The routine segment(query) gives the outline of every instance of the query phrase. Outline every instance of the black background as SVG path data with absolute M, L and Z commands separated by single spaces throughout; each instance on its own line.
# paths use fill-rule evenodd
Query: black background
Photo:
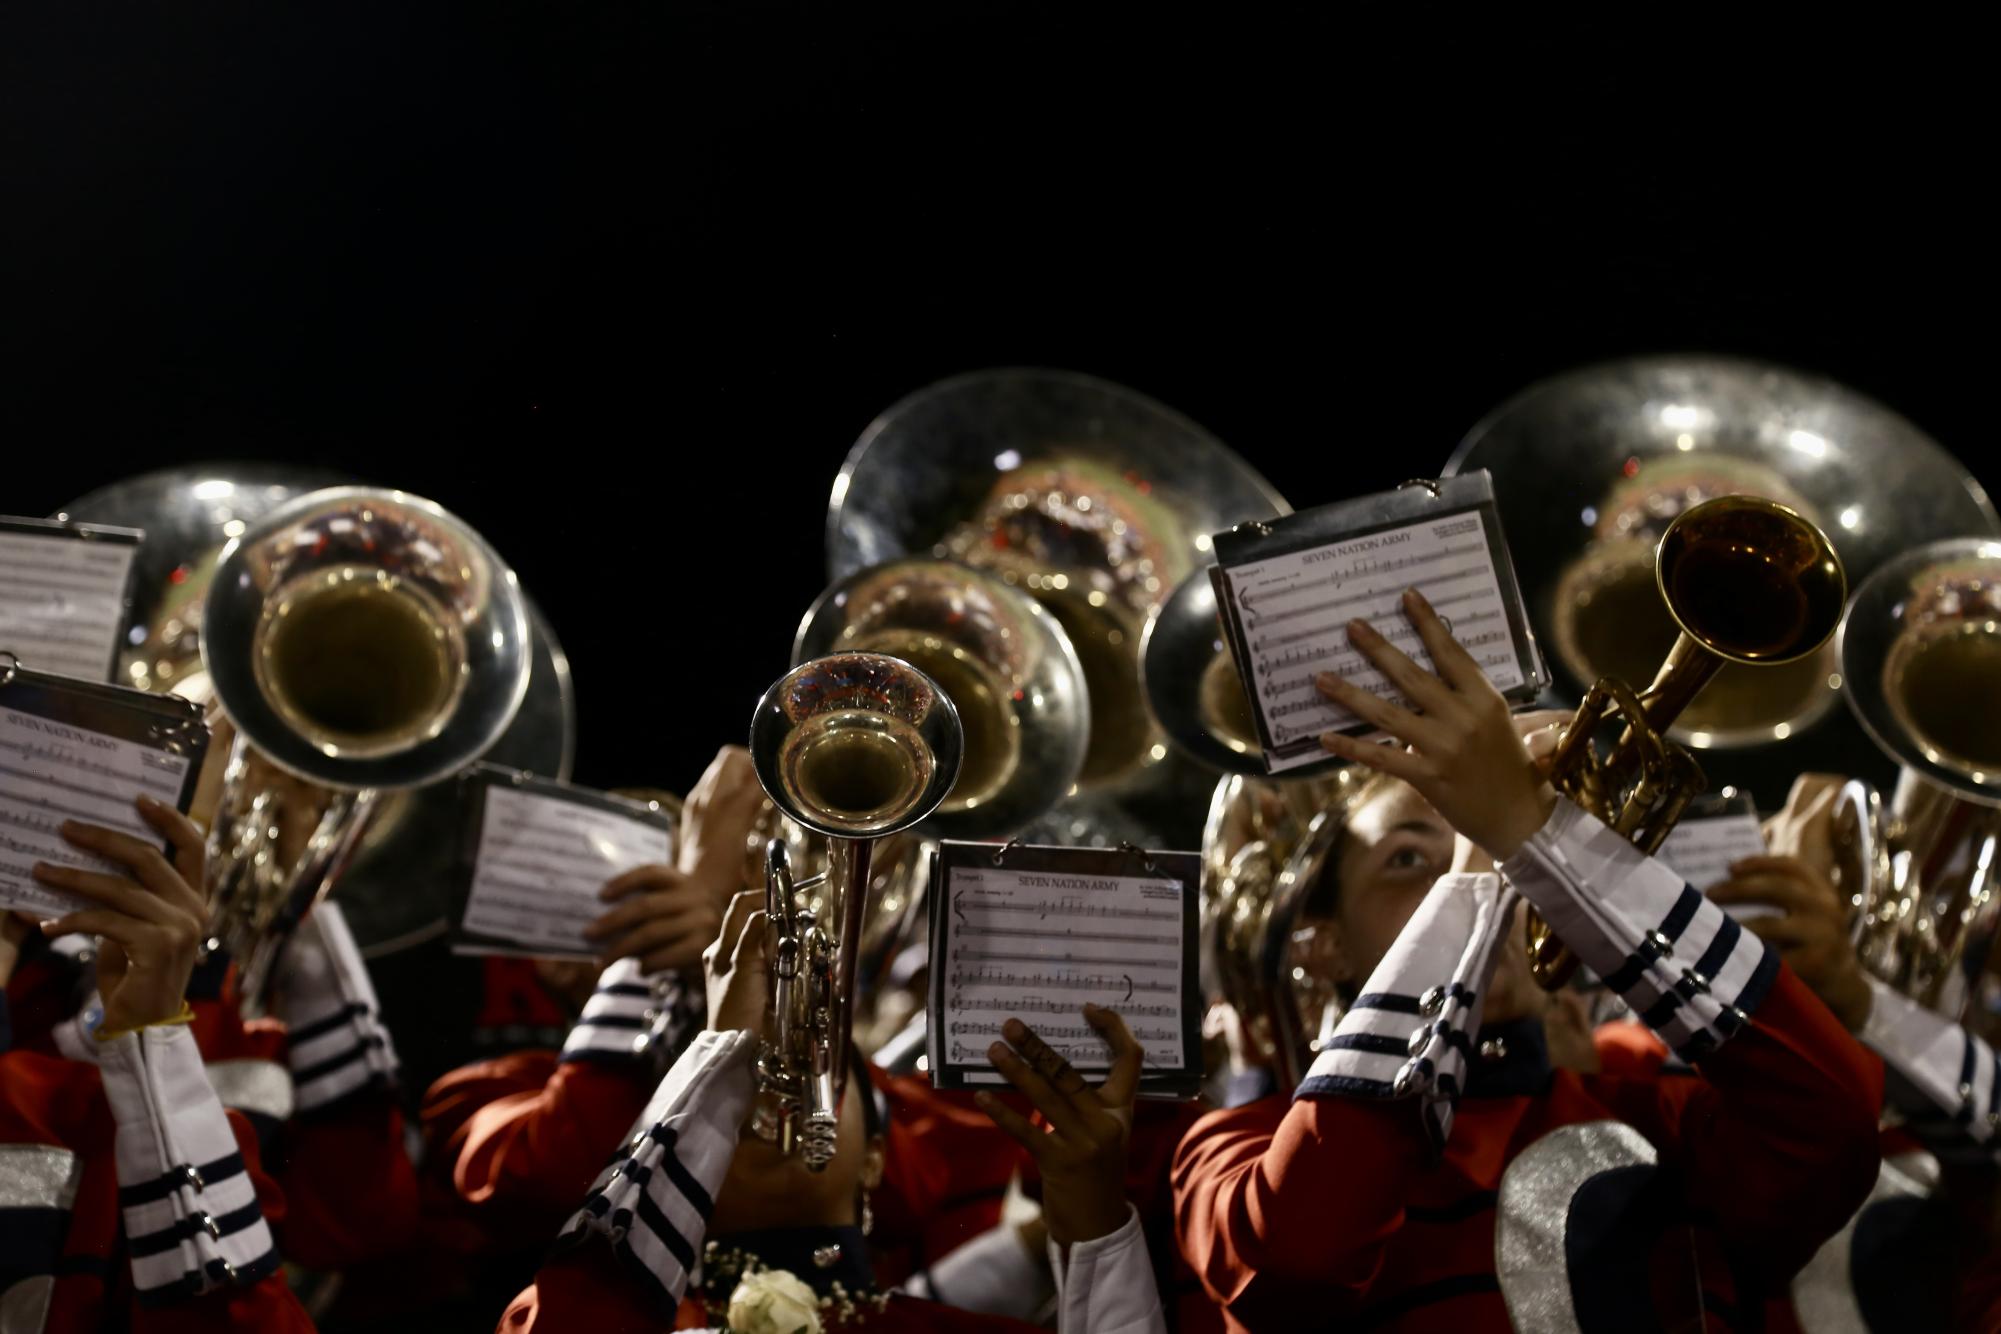
M 1827 373 L 1895 405 L 1996 484 L 1990 448 L 1993 275 L 1979 41 L 1970 31 L 1831 14 L 1674 6 L 1625 13 L 1314 9 L 667 4 L 14 5 L 0 18 L 1 512 L 41 514 L 121 474 L 192 459 L 267 457 L 319 462 L 436 498 L 488 533 L 553 617 L 579 681 L 581 780 L 688 787 L 717 743 L 739 737 L 757 692 L 783 669 L 795 619 L 822 584 L 823 501 L 843 453 L 874 414 L 910 389 L 959 370 L 1010 363 L 1074 367 L 1134 386 L 1189 413 L 1246 456 L 1299 506 L 1433 472 L 1471 423 L 1527 382 L 1581 362 L 1635 351 L 1741 351 Z

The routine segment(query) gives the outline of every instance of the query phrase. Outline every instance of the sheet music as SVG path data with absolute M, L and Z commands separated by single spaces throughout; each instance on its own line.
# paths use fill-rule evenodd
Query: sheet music
M 1279 771 L 1327 758 L 1316 742 L 1321 733 L 1355 728 L 1360 719 L 1328 702 L 1313 685 L 1316 674 L 1329 670 L 1382 697 L 1402 700 L 1388 680 L 1348 645 L 1348 620 L 1363 618 L 1414 660 L 1430 668 L 1430 659 L 1400 606 L 1401 593 L 1417 587 L 1499 690 L 1521 686 L 1524 678 L 1480 512 L 1455 513 L 1229 568 L 1224 572 L 1252 660 L 1246 665 L 1254 698 L 1275 744 L 1265 752 L 1269 770 Z
M 1109 1068 L 1109 1048 L 1080 1013 L 1086 1001 L 1118 1011 L 1146 1053 L 1147 1072 L 1184 1069 L 1184 998 L 1183 885 L 1157 876 L 1055 874 L 990 867 L 955 867 L 948 880 L 944 1005 L 937 1049 L 954 1066 L 966 1064 L 969 1083 L 1004 1083 L 989 1066 L 987 1052 L 1008 1018 L 1018 1016 L 1081 1071 L 1102 1072 Z
M 37 670 L 102 682 L 109 679 L 124 619 L 124 597 L 128 575 L 138 550 L 137 543 L 86 539 L 59 531 L 40 533 L 0 531 L 0 649 L 13 653 L 23 665 Z
M 612 907 L 597 895 L 607 880 L 638 865 L 671 861 L 671 832 L 625 814 L 557 796 L 494 785 L 486 790 L 482 823 L 463 929 L 517 944 L 526 951 L 549 956 L 595 957 L 598 948 L 583 937 L 583 928 Z
M 1764 855 L 1768 850 L 1758 818 L 1754 814 L 1740 813 L 1680 820 L 1654 857 L 1695 888 L 1703 891 L 1729 878 L 1731 863 L 1747 857 Z M 1741 919 L 1777 914 L 1778 909 L 1761 904 L 1727 905 L 1726 911 Z
M 45 887 L 31 877 L 36 861 L 127 875 L 126 868 L 71 847 L 57 831 L 64 820 L 76 820 L 124 831 L 156 846 L 164 841 L 140 816 L 134 802 L 145 793 L 169 806 L 177 806 L 190 758 L 0 706 L 0 907 L 21 909 L 41 917 L 59 916 L 90 905 L 83 898 Z

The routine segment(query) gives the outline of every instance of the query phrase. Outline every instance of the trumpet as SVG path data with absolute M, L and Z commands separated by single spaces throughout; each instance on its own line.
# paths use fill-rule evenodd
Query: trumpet
M 2001 724 L 1987 696 L 2001 675 L 2001 541 L 1965 537 L 1921 546 L 1893 560 L 1863 582 L 1841 630 L 1840 655 L 1850 703 L 1865 730 L 1901 769 L 1891 801 L 1861 779 L 1846 784 L 1836 803 L 1837 883 L 1850 896 L 1858 956 L 1867 971 L 1921 1004 L 1965 1022 L 1994 961 L 1967 954 L 1981 945 L 1996 923 L 1994 878 L 2001 846 Z
M 753 1131 L 818 1172 L 834 1157 L 853 1015 L 863 917 L 875 843 L 919 823 L 942 804 L 959 776 L 965 734 L 952 701 L 928 676 L 901 660 L 873 653 L 839 653 L 807 661 L 791 670 L 764 694 L 753 716 L 749 749 L 760 781 L 773 804 L 792 821 L 827 840 L 825 871 L 795 879 L 787 841 L 774 837 L 766 848 L 766 908 L 772 931 L 771 983 L 774 1029 L 759 1053 Z
M 1677 717 L 1726 663 L 1782 664 L 1816 652 L 1839 625 L 1847 588 L 1841 560 L 1825 534 L 1797 512 L 1774 501 L 1740 494 L 1709 500 L 1684 511 L 1663 533 L 1655 553 L 1655 584 L 1679 630 L 1677 641 L 1644 693 L 1617 678 L 1602 678 L 1589 689 L 1553 755 L 1550 779 L 1555 787 L 1647 853 L 1657 849 L 1707 780 L 1687 749 L 1666 738 Z M 1526 946 L 1533 976 L 1545 990 L 1557 990 L 1573 975 L 1578 961 L 1532 908 L 1527 915 Z M 1608 721 L 1617 728 L 1616 739 L 1602 751 L 1600 731 Z
M 1952 454 L 1891 408 L 1839 383 L 1772 363 L 1710 355 L 1650 355 L 1580 367 L 1524 389 L 1471 428 L 1445 467 L 1449 474 L 1489 470 L 1530 621 L 1570 703 L 1603 676 L 1644 684 L 1680 632 L 1655 591 L 1653 553 L 1660 534 L 1676 515 L 1718 495 L 1749 494 L 1781 502 L 1838 539 L 1846 575 L 1854 586 L 1909 546 L 1940 534 L 2001 534 L 2001 523 L 1979 483 Z M 1845 678 L 1826 648 L 1783 665 L 1727 666 L 1677 720 L 1671 736 L 1697 751 L 1728 750 L 1731 781 L 1766 807 L 1780 806 L 1798 772 L 1838 768 L 1864 735 L 1840 700 Z

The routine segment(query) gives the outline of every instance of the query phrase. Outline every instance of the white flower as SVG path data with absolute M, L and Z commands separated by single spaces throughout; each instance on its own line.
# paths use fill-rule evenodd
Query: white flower
M 727 1313 L 727 1322 L 732 1334 L 821 1334 L 822 1329 L 817 1296 L 810 1287 L 788 1271 L 765 1269 L 743 1275 L 732 1294 Z

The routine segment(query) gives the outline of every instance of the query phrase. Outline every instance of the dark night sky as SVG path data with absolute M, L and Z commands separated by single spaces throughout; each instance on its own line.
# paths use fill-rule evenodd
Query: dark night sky
M 877 410 L 928 380 L 991 364 L 1070 366 L 1135 386 L 1187 412 L 1255 462 L 1297 506 L 1335 499 L 1433 469 L 1484 411 L 1533 379 L 1599 357 L 1651 350 L 1742 351 L 1833 375 L 1895 405 L 1997 484 L 1988 441 L 1994 284 L 1974 120 L 1976 42 L 1950 30 L 1675 6 L 1634 27 L 1585 11 L 1523 19 L 1405 8 L 1360 19 L 1337 6 L 1221 18 L 1224 9 L 677 5 L 655 3 L 185 6 L 12 5 L 0 17 L 0 512 L 40 513 L 122 474 L 181 460 L 257 456 L 324 462 L 437 498 L 489 534 L 554 618 L 581 686 L 580 779 L 686 786 L 784 664 L 795 618 L 821 586 L 820 513 L 841 455 Z

